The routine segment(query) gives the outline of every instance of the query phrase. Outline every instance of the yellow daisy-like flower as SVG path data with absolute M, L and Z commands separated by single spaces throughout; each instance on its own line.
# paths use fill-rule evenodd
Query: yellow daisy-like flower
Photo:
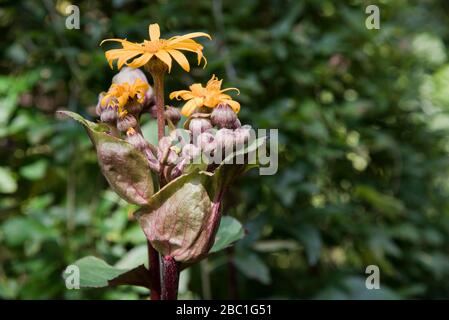
M 107 41 L 119 42 L 123 47 L 119 49 L 112 49 L 105 52 L 106 59 L 107 59 L 111 68 L 114 60 L 117 60 L 117 65 L 119 70 L 124 64 L 134 68 L 138 68 L 143 66 L 149 62 L 151 58 L 155 57 L 159 59 L 167 65 L 170 73 L 172 62 L 172 57 L 185 71 L 190 72 L 190 65 L 182 50 L 196 53 L 198 58 L 198 66 L 203 58 L 206 66 L 207 61 L 202 52 L 203 46 L 191 39 L 193 38 L 202 37 L 212 38 L 207 33 L 199 32 L 190 33 L 182 36 L 175 36 L 168 39 L 160 39 L 160 29 L 158 24 L 151 24 L 149 27 L 149 34 L 150 40 L 145 40 L 141 43 L 130 42 L 125 39 L 106 39 L 102 41 L 100 45 Z
M 237 114 L 240 109 L 240 104 L 232 99 L 229 95 L 223 93 L 230 90 L 235 90 L 240 93 L 237 88 L 233 88 L 221 89 L 222 81 L 218 79 L 214 74 L 211 79 L 207 83 L 205 87 L 198 83 L 194 84 L 189 87 L 190 90 L 183 90 L 172 92 L 170 95 L 170 100 L 175 98 L 178 100 L 182 99 L 188 101 L 183 107 L 181 111 L 183 115 L 188 117 L 194 112 L 196 108 L 204 107 L 214 108 L 221 103 L 227 103 Z
M 118 84 L 112 84 L 107 93 L 103 97 L 100 102 L 102 107 L 106 107 L 111 104 L 118 109 L 118 113 L 120 117 L 124 117 L 127 113 L 126 109 L 124 108 L 129 99 L 135 99 L 139 103 L 143 103 L 145 98 L 146 93 L 149 88 L 149 84 L 145 82 L 140 79 L 136 79 L 132 85 L 126 82 Z

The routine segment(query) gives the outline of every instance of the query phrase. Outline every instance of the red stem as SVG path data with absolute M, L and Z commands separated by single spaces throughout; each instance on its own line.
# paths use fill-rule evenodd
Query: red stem
M 163 259 L 163 279 L 162 284 L 163 282 L 162 293 L 162 300 L 176 300 L 178 292 L 179 274 L 179 264 L 175 261 L 173 257 L 169 256 L 165 256 Z
M 149 241 L 147 241 L 148 255 L 149 259 L 150 271 L 149 269 L 150 275 L 150 280 L 151 300 L 160 300 L 161 298 L 160 270 L 159 255 L 157 251 L 153 247 Z

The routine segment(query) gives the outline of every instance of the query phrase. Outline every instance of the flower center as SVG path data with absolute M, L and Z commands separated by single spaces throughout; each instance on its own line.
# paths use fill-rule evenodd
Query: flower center
M 166 40 L 162 39 L 160 39 L 156 41 L 152 41 L 144 40 L 144 43 L 141 45 L 143 46 L 145 51 L 153 54 L 160 50 L 162 48 L 166 46 Z

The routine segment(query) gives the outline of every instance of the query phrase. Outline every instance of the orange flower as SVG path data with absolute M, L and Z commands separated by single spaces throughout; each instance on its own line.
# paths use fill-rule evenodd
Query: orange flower
M 211 79 L 207 83 L 205 87 L 198 83 L 194 84 L 189 87 L 190 90 L 183 90 L 172 92 L 170 95 L 170 100 L 175 98 L 178 100 L 182 99 L 184 100 L 188 100 L 183 107 L 181 111 L 183 115 L 188 117 L 194 112 L 196 108 L 204 107 L 214 108 L 221 103 L 227 103 L 237 114 L 240 109 L 240 105 L 237 101 L 233 101 L 231 97 L 223 92 L 231 90 L 235 90 L 240 93 L 237 88 L 233 88 L 221 89 L 222 81 L 218 79 L 214 74 Z
M 149 27 L 149 34 L 150 40 L 145 40 L 141 43 L 130 42 L 125 39 L 107 39 L 102 41 L 100 45 L 107 41 L 119 42 L 123 47 L 119 49 L 112 49 L 105 52 L 105 55 L 111 67 L 114 60 L 117 60 L 117 66 L 119 70 L 124 64 L 134 68 L 138 68 L 146 64 L 154 57 L 158 58 L 168 66 L 168 70 L 170 73 L 172 62 L 172 57 L 185 71 L 190 72 L 190 66 L 188 60 L 181 51 L 188 51 L 196 53 L 198 58 L 198 66 L 203 58 L 206 66 L 207 61 L 202 52 L 203 46 L 191 39 L 193 38 L 202 37 L 212 38 L 208 34 L 200 32 L 191 33 L 181 36 L 175 36 L 168 39 L 160 39 L 160 29 L 158 24 L 151 24 Z
M 136 99 L 138 103 L 143 103 L 145 98 L 146 93 L 149 88 L 149 84 L 145 82 L 138 78 L 132 85 L 126 82 L 117 84 L 112 84 L 108 91 L 101 100 L 101 107 L 105 107 L 112 102 L 113 106 L 117 107 L 119 116 L 124 117 L 127 113 L 125 106 L 129 99 Z

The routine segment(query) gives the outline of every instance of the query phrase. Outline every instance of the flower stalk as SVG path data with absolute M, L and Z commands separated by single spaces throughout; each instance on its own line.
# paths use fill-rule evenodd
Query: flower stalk
M 162 282 L 162 300 L 177 300 L 178 289 L 179 279 L 179 263 L 175 261 L 173 257 L 169 256 L 165 256 L 162 263 L 163 267 Z

